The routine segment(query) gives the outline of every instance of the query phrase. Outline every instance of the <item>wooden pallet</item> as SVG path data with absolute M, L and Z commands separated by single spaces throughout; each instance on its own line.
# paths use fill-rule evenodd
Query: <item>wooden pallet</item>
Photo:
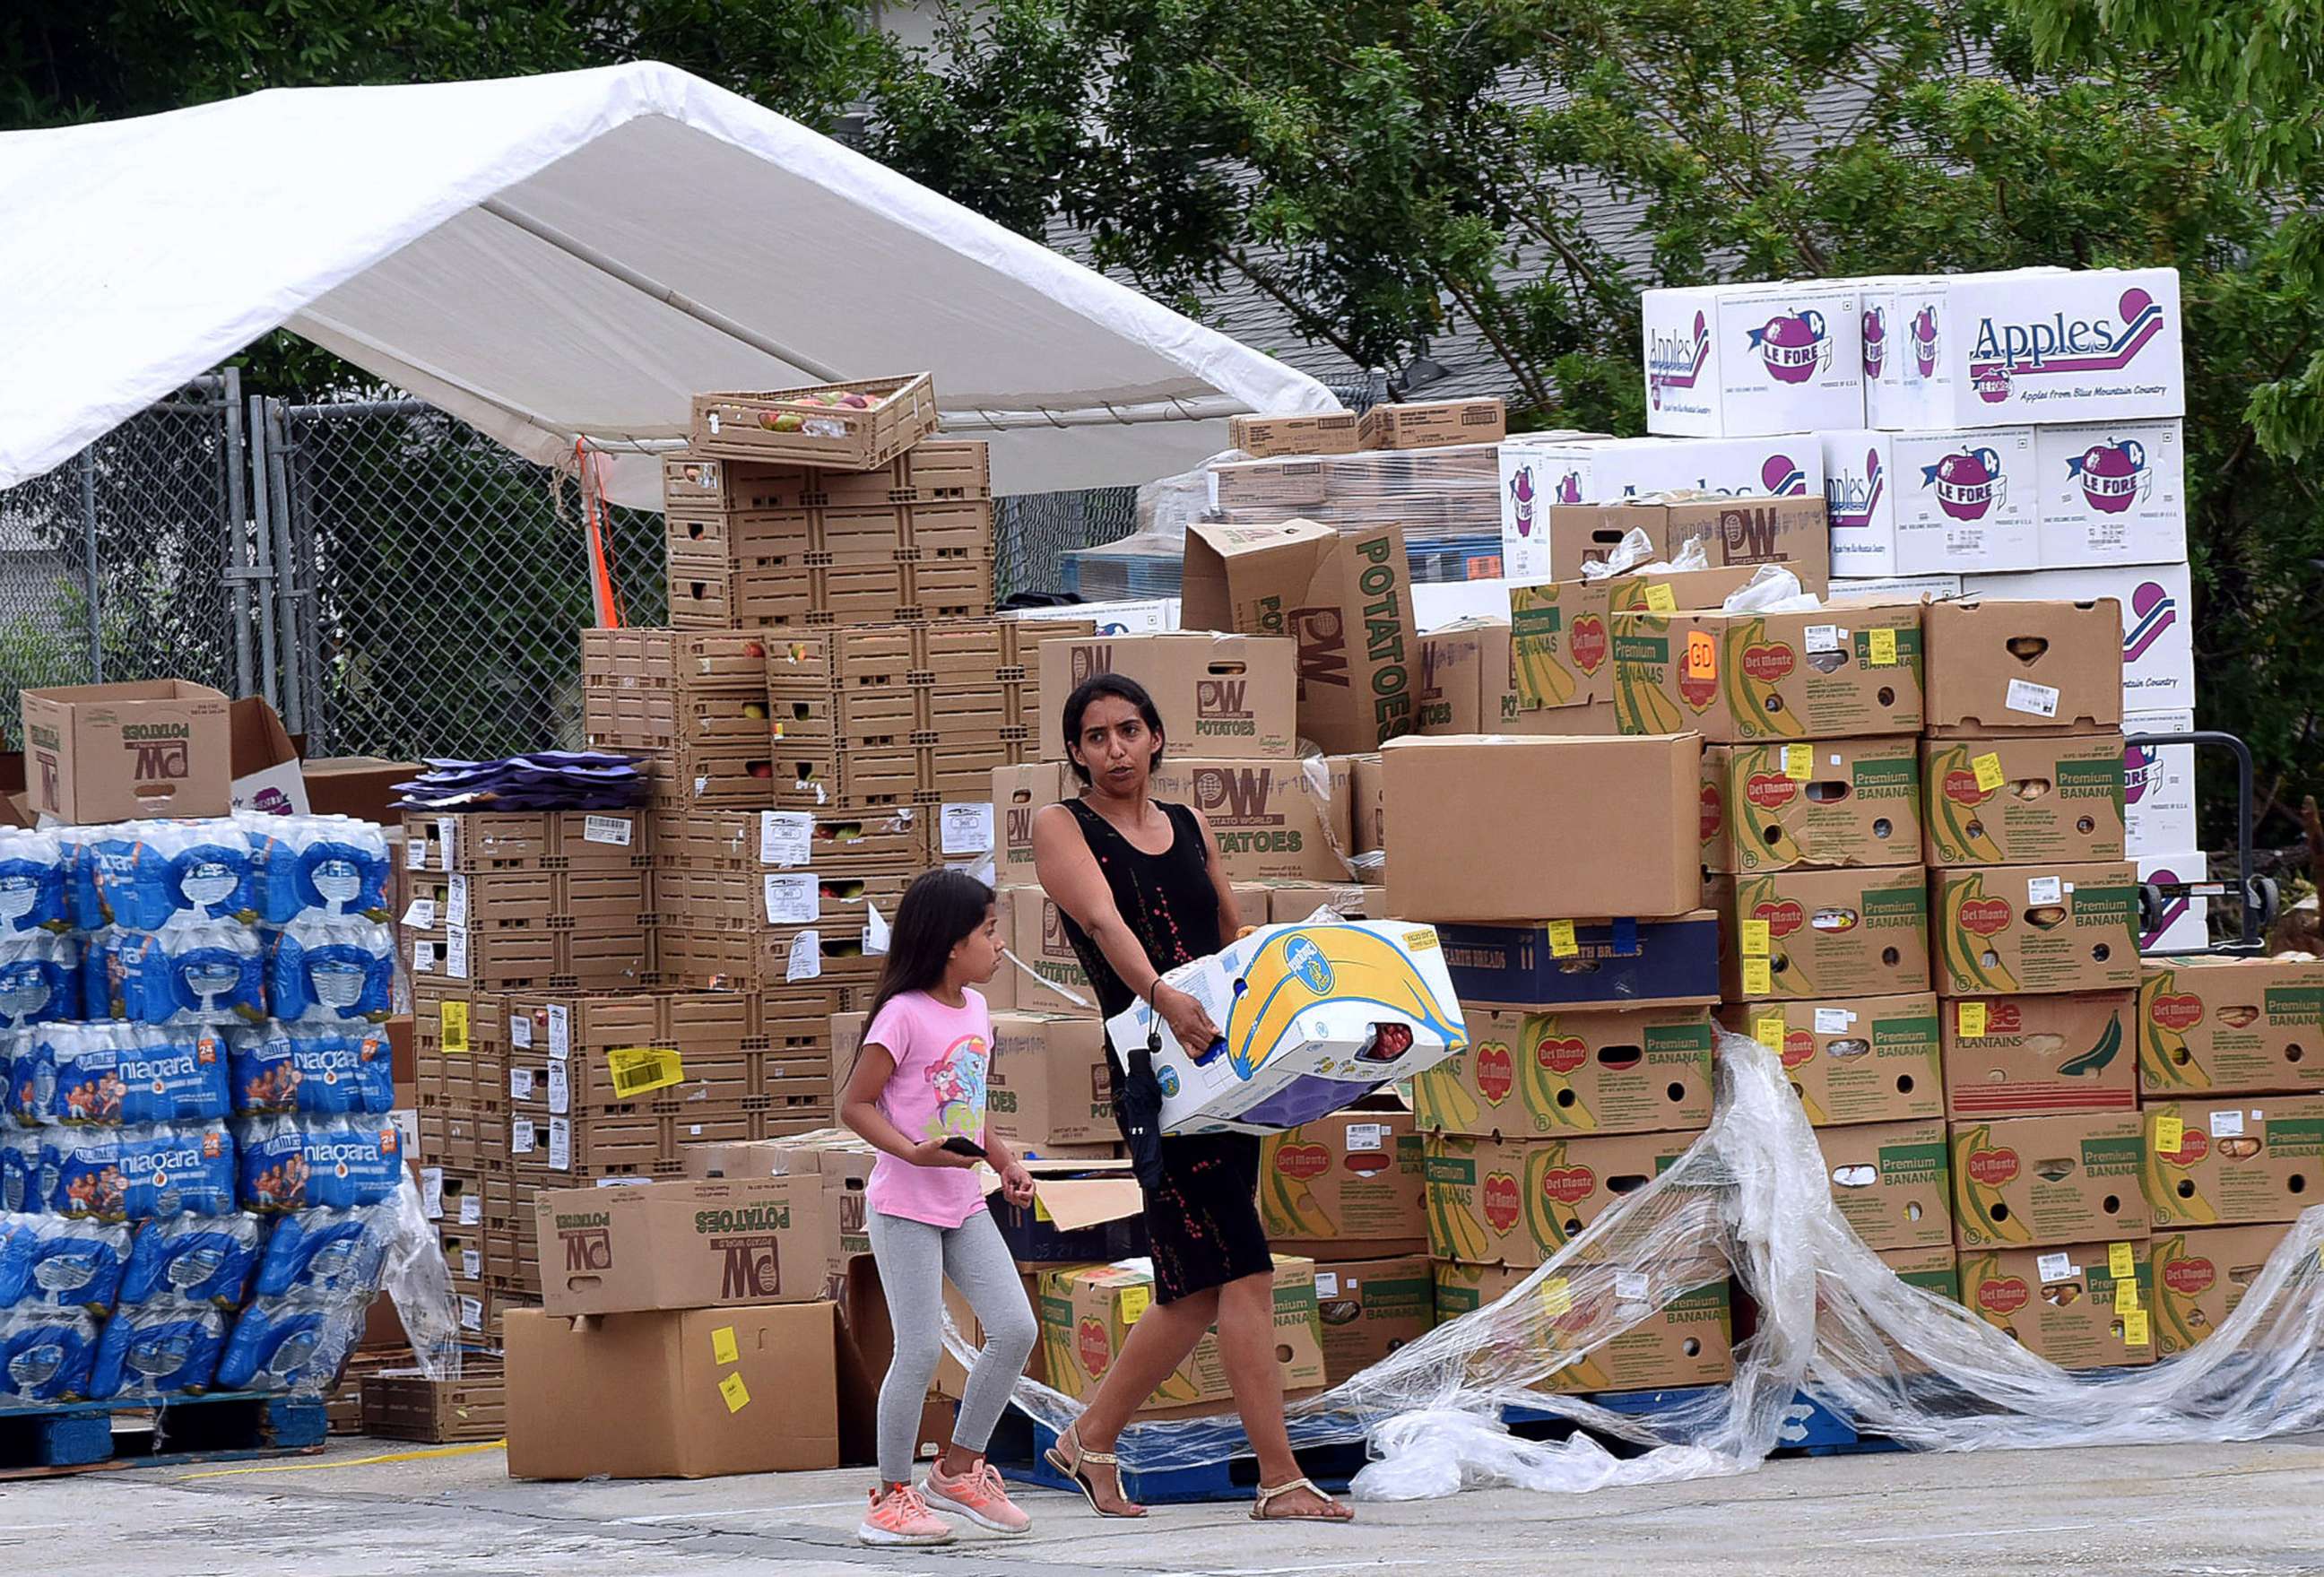
M 321 1399 L 244 1393 L 221 1393 L 149 1404 L 90 1402 L 0 1410 L 0 1480 L 124 1468 L 320 1452 L 327 1435 L 327 1406 Z

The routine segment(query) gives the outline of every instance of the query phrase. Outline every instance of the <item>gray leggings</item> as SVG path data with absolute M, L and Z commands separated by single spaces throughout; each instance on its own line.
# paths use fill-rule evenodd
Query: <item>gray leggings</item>
M 894 1356 L 880 1393 L 878 1414 L 879 1471 L 883 1482 L 908 1481 L 924 1401 L 938 1366 L 943 1342 L 943 1282 L 947 1278 L 964 1295 L 984 1331 L 984 1347 L 968 1376 L 954 1433 L 954 1443 L 982 1452 L 1038 1339 L 1038 1327 L 1005 1242 L 989 1212 L 980 1211 L 956 1229 L 946 1229 L 873 1211 L 868 1213 L 868 1231 L 894 1331 Z

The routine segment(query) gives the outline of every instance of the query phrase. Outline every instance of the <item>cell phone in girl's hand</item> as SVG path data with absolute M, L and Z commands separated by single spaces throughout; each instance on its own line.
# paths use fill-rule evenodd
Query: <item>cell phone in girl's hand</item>
M 988 1158 L 986 1150 L 975 1142 L 962 1136 L 953 1136 L 945 1139 L 939 1147 L 944 1150 L 967 1157 L 982 1160 Z

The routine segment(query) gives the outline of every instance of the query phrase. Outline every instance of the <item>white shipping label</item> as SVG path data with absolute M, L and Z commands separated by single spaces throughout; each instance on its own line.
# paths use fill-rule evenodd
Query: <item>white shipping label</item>
M 786 982 L 817 979 L 821 975 L 819 935 L 816 930 L 808 929 L 798 933 L 791 945 L 787 961 Z
M 562 1116 L 569 1112 L 569 1063 L 563 1060 L 550 1062 L 546 1071 L 546 1084 L 549 1108 L 552 1115 Z
M 1825 1035 L 1845 1034 L 1853 1025 L 1857 1015 L 1853 1011 L 1843 1008 L 1820 1007 L 1814 1010 L 1813 1027 L 1816 1033 Z
M 455 818 L 438 818 L 434 822 L 440 853 L 440 868 L 447 872 L 453 870 L 457 862 L 458 824 Z
M 461 1200 L 458 1214 L 459 1223 L 463 1225 L 480 1225 L 483 1216 L 483 1202 L 481 1198 L 473 1194 L 464 1194 Z
M 509 1031 L 512 1047 L 529 1050 L 533 1043 L 533 1029 L 531 1015 L 527 1011 L 512 1013 L 509 1019 Z
M 422 973 L 434 973 L 437 967 L 437 950 L 434 942 L 426 940 L 415 940 L 413 946 L 413 972 Z
M 401 919 L 401 924 L 406 927 L 422 930 L 433 929 L 436 922 L 436 905 L 432 897 L 417 897 L 412 899 Z
M 2060 1282 L 2075 1278 L 2080 1271 L 2067 1252 L 2043 1253 L 2037 1259 L 2037 1277 L 2043 1283 Z
M 447 929 L 445 954 L 445 968 L 447 974 L 456 979 L 467 979 L 469 974 L 468 932 L 463 926 Z
M 462 1278 L 473 1281 L 481 1280 L 483 1272 L 483 1258 L 481 1250 L 474 1249 L 463 1249 L 462 1253 Z
M 429 1219 L 442 1219 L 443 1169 L 439 1167 L 421 1168 L 420 1173 L 423 1200 L 423 1213 Z
M 423 838 L 409 839 L 405 844 L 405 866 L 407 870 L 424 870 L 426 864 L 427 841 Z
M 568 1006 L 552 1003 L 547 1008 L 548 1022 L 549 1054 L 552 1058 L 562 1060 L 570 1055 L 570 1021 Z
M 2241 1137 L 2245 1132 L 2245 1120 L 2242 1110 L 2221 1110 L 2212 1114 L 2210 1120 L 2212 1138 Z
M 533 1119 L 528 1116 L 515 1116 L 511 1120 L 511 1154 L 524 1155 L 531 1153 L 537 1148 L 538 1135 L 537 1126 Z
M 549 1164 L 553 1170 L 569 1171 L 571 1167 L 571 1146 L 569 1120 L 562 1117 L 551 1119 L 549 1127 Z
M 512 1067 L 510 1071 L 510 1093 L 512 1100 L 527 1101 L 533 1097 L 535 1084 L 535 1074 L 533 1069 Z
M 633 822 L 628 817 L 591 814 L 585 817 L 584 838 L 586 842 L 629 847 L 632 841 Z
M 770 925 L 814 924 L 819 916 L 819 883 L 812 872 L 795 873 L 769 873 L 763 877 L 765 918 Z
M 2052 876 L 2029 878 L 2027 881 L 2027 902 L 2029 906 L 2056 905 L 2062 902 L 2065 891 L 2061 877 Z
M 1386 1148 L 1387 1127 L 1383 1124 L 1350 1124 L 1345 1130 L 1347 1148 L 1351 1152 L 1379 1152 Z
M 2054 718 L 2057 715 L 2061 694 L 2059 688 L 2034 684 L 2022 679 L 2011 679 L 2006 694 L 2005 704 L 2007 708 L 2045 718 Z
M 445 923 L 448 926 L 466 927 L 469 919 L 468 879 L 465 874 L 454 873 L 447 878 L 444 908 Z
M 1315 1295 L 1320 1299 L 1333 1299 L 1339 1297 L 1339 1279 L 1336 1273 L 1318 1271 L 1314 1277 Z
M 891 935 L 890 927 L 874 904 L 866 900 L 866 917 L 862 929 L 862 945 L 866 955 L 885 955 L 890 950 Z
M 1617 1300 L 1621 1303 L 1644 1303 L 1649 1300 L 1649 1284 L 1647 1276 L 1644 1272 L 1617 1271 L 1614 1277 Z
M 1836 624 L 1811 624 L 1804 629 L 1804 649 L 1811 654 L 1838 652 L 1840 649 L 1840 630 Z
M 480 1300 L 472 1296 L 463 1296 L 458 1299 L 460 1323 L 463 1328 L 470 1331 L 480 1332 L 484 1329 L 484 1317 L 483 1305 Z
M 760 860 L 762 864 L 782 867 L 804 867 L 810 863 L 814 822 L 811 814 L 798 812 L 767 811 L 761 814 L 761 843 Z
M 940 824 L 941 854 L 946 857 L 973 855 L 992 850 L 994 840 L 993 804 L 987 802 L 947 803 L 941 806 Z

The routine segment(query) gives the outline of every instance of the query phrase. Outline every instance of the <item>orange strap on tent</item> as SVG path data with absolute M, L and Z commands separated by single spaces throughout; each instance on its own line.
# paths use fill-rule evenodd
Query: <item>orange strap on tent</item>
M 576 438 L 576 454 L 588 553 L 595 626 L 616 630 L 625 626 L 612 572 L 611 557 L 607 549 L 601 470 L 604 456 L 589 449 L 586 438 Z

